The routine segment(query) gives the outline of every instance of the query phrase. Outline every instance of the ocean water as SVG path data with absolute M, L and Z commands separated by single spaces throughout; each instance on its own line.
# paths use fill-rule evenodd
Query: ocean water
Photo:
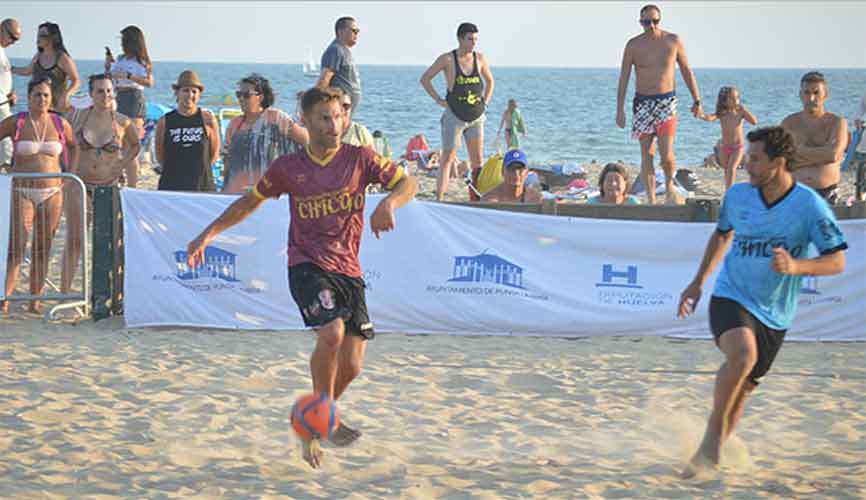
M 508 98 L 516 99 L 527 123 L 530 135 L 521 143 L 533 163 L 622 161 L 637 164 L 640 158 L 638 142 L 630 136 L 632 85 L 627 92 L 626 109 L 629 122 L 625 130 L 615 125 L 616 93 L 619 70 L 611 68 L 542 68 L 492 67 L 496 84 L 485 127 L 485 154 L 492 154 L 492 143 Z M 418 81 L 425 66 L 362 66 L 360 70 L 364 97 L 354 119 L 372 130 L 381 130 L 389 139 L 393 150 L 399 155 L 413 135 L 423 132 L 434 149 L 441 144 L 439 121 L 442 111 L 425 92 Z M 724 85 L 737 86 L 744 104 L 757 116 L 760 125 L 778 124 L 785 116 L 801 109 L 798 93 L 800 78 L 806 69 L 714 69 L 694 68 L 706 113 L 713 112 L 719 88 Z M 294 94 L 315 84 L 315 79 L 304 76 L 300 65 L 157 62 L 154 66 L 156 86 L 145 91 L 148 100 L 168 105 L 175 103 L 171 85 L 183 69 L 196 70 L 206 87 L 202 101 L 234 92 L 238 79 L 252 72 L 259 72 L 270 80 L 277 95 L 276 107 L 291 113 L 295 109 Z M 720 134 L 718 123 L 708 123 L 692 117 L 689 111 L 692 99 L 678 72 L 677 90 L 680 96 L 680 118 L 675 145 L 679 165 L 697 165 L 710 153 Z M 825 73 L 831 90 L 826 109 L 851 119 L 866 86 L 866 69 L 828 69 L 816 68 Z M 86 89 L 86 75 L 102 71 L 101 61 L 77 61 Z M 16 77 L 15 87 L 21 97 L 26 91 L 26 78 Z M 445 80 L 440 75 L 434 83 L 441 95 L 445 95 Z M 12 63 L 18 65 L 27 62 L 19 59 Z M 458 156 L 467 157 L 464 148 Z

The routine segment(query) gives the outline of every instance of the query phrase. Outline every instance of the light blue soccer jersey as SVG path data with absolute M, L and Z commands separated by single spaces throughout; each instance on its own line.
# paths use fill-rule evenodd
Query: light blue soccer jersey
M 719 232 L 735 231 L 733 241 L 717 279 L 713 295 L 736 301 L 768 327 L 784 331 L 789 328 L 796 311 L 802 277 L 778 273 L 770 268 L 774 247 L 783 247 L 795 258 L 808 258 L 816 254 L 810 248 L 810 242 L 822 255 L 846 249 L 847 244 L 830 207 L 815 191 L 799 183 L 771 206 L 766 203 L 760 189 L 748 183 L 740 183 L 732 186 L 725 195 L 717 228 Z

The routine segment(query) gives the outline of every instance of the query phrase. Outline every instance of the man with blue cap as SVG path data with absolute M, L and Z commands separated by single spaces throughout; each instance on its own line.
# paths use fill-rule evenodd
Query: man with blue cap
M 519 149 L 514 149 L 507 152 L 503 160 L 503 182 L 483 195 L 481 199 L 482 202 L 523 203 L 542 203 L 542 194 L 538 190 L 526 188 L 525 184 L 529 173 L 527 155 Z

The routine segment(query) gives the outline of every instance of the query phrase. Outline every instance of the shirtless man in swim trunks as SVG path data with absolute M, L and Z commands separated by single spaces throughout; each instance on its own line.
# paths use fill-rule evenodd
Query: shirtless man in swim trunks
M 841 167 L 847 143 L 847 121 L 842 117 L 826 111 L 824 107 L 828 94 L 828 88 L 824 75 L 818 72 L 808 72 L 801 78 L 800 95 L 804 110 L 787 116 L 780 125 L 794 137 L 796 151 L 792 165 L 792 174 L 796 180 L 812 188 L 832 205 L 839 201 L 838 185 Z
M 654 5 L 646 5 L 641 9 L 639 21 L 645 32 L 628 41 L 624 50 L 618 88 L 616 124 L 623 129 L 626 123 L 624 103 L 632 65 L 636 74 L 636 93 L 633 103 L 633 137 L 639 139 L 641 148 L 641 177 L 646 187 L 650 205 L 656 201 L 653 159 L 657 138 L 660 155 L 660 162 L 665 175 L 666 198 L 667 202 L 680 202 L 673 190 L 673 181 L 676 170 L 673 143 L 676 130 L 678 101 L 675 90 L 675 68 L 678 63 L 684 81 L 693 97 L 692 114 L 697 117 L 701 115 L 701 102 L 697 82 L 689 65 L 682 40 L 675 34 L 664 31 L 659 28 L 661 16 L 660 9 Z
M 244 220 L 266 200 L 288 192 L 291 211 L 288 250 L 288 276 L 290 292 L 300 310 L 305 324 L 317 333 L 317 342 L 310 364 L 314 391 L 338 399 L 361 370 L 369 339 L 374 337 L 373 326 L 368 316 L 362 274 L 358 256 L 364 221 L 365 190 L 368 184 L 380 184 L 391 193 L 380 201 L 370 218 L 370 228 L 376 237 L 395 228 L 395 210 L 409 202 L 415 195 L 417 187 L 414 178 L 407 176 L 403 168 L 384 158 L 372 149 L 340 143 L 346 125 L 345 114 L 340 101 L 342 94 L 331 89 L 312 88 L 302 97 L 303 121 L 309 133 L 309 141 L 304 150 L 277 158 L 254 187 L 231 205 L 197 237 L 188 244 L 188 264 L 194 268 L 202 262 L 205 249 L 217 235 Z M 343 419 L 329 440 L 337 446 L 347 446 L 360 436 L 359 431 L 349 428 Z M 314 469 L 321 466 L 323 456 L 317 439 L 304 444 L 304 458 Z
M 447 189 L 452 167 L 456 159 L 456 149 L 461 145 L 461 136 L 466 139 L 474 181 L 483 165 L 483 130 L 486 117 L 485 110 L 491 99 L 494 87 L 494 79 L 486 58 L 475 49 L 479 36 L 477 27 L 471 23 L 461 23 L 457 30 L 458 48 L 440 55 L 432 65 L 421 76 L 420 83 L 433 100 L 445 109 L 440 120 L 442 131 L 442 158 L 437 180 L 437 200 L 441 201 Z M 447 88 L 446 99 L 442 98 L 432 85 L 432 79 L 444 70 Z M 477 201 L 479 197 L 470 191 L 470 199 Z

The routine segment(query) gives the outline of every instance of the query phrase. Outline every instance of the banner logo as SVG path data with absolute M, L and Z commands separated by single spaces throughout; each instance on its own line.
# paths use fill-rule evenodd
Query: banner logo
M 624 288 L 641 289 L 644 287 L 638 284 L 638 267 L 635 265 L 629 265 L 621 270 L 616 270 L 612 264 L 604 264 L 602 267 L 602 282 L 596 283 L 596 287 L 613 287 Z
M 817 276 L 804 276 L 801 283 L 800 294 L 798 305 L 803 306 L 807 306 L 825 303 L 834 303 L 841 304 L 843 301 L 843 297 L 838 295 L 827 295 L 819 289 Z
M 447 279 L 447 285 L 428 285 L 426 291 L 434 293 L 443 293 L 467 295 L 483 295 L 510 296 L 542 300 L 549 300 L 549 296 L 532 291 L 525 278 L 526 270 L 525 268 L 500 256 L 485 251 L 477 255 L 470 255 L 454 256 L 451 268 L 451 277 Z
M 158 282 L 169 282 L 195 292 L 208 292 L 233 290 L 257 295 L 265 290 L 265 283 L 255 280 L 245 283 L 237 277 L 237 270 L 238 258 L 237 254 L 212 246 L 207 246 L 204 251 L 204 260 L 195 267 L 190 267 L 187 262 L 188 254 L 186 250 L 179 250 L 172 253 L 174 260 L 174 274 L 154 274 L 152 280 Z
M 230 282 L 235 282 L 239 281 L 236 277 L 236 265 L 237 255 L 217 247 L 207 246 L 204 251 L 204 261 L 200 263 L 194 268 L 189 267 L 187 263 L 188 255 L 186 250 L 182 250 L 174 252 L 174 256 L 177 270 L 176 273 L 177 278 L 183 280 L 192 280 L 204 278 L 215 278 Z
M 617 266 L 610 263 L 606 263 L 601 266 L 601 281 L 595 283 L 598 293 L 598 303 L 618 306 L 631 309 L 640 308 L 664 308 L 673 306 L 674 295 L 665 291 L 646 289 L 638 280 L 638 265 Z
M 483 253 L 475 256 L 458 256 L 454 257 L 452 276 L 448 281 L 454 282 L 493 283 L 520 289 L 526 289 L 523 285 L 523 268 L 499 256 Z
M 817 295 L 821 293 L 818 288 L 818 284 L 817 277 L 813 276 L 803 276 L 800 292 L 804 294 Z

